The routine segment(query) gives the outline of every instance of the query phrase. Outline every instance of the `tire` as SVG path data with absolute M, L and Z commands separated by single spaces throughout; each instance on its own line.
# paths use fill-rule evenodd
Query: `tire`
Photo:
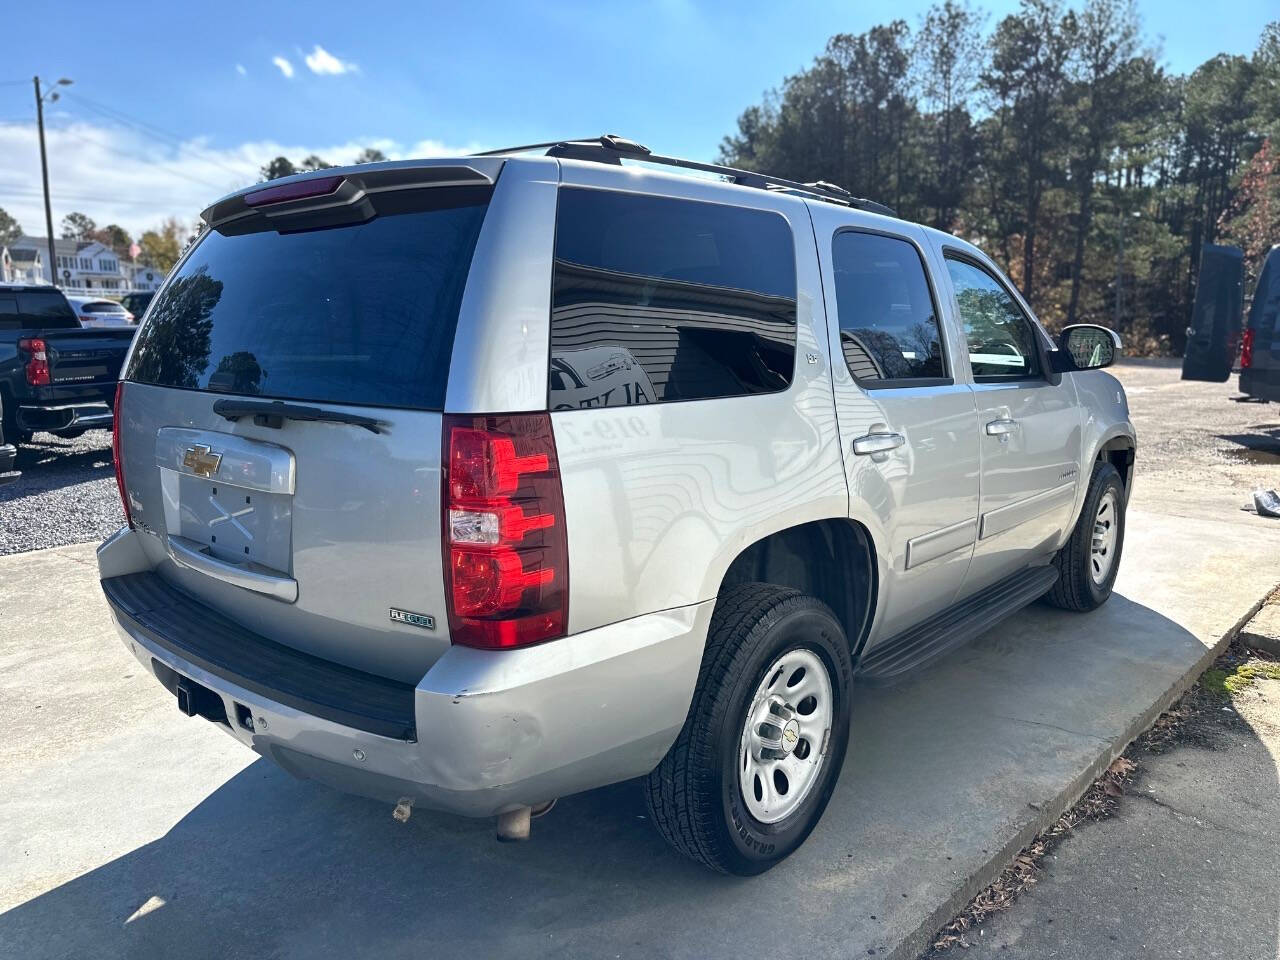
M 2 398 L 0 398 L 0 434 L 4 438 L 3 442 L 16 446 L 30 443 L 32 439 L 32 432 L 19 430 L 16 421 L 16 409 Z
M 650 816 L 661 835 L 679 852 L 719 872 L 753 876 L 768 870 L 800 846 L 820 819 L 838 779 L 848 744 L 852 683 L 851 650 L 838 620 L 826 604 L 793 590 L 769 584 L 753 583 L 732 586 L 720 596 L 711 620 L 702 663 L 688 716 L 674 745 L 644 784 Z M 764 734 L 775 746 L 763 760 L 756 753 Z M 757 776 L 770 770 L 771 792 L 764 794 Z M 766 718 L 748 727 L 748 711 L 754 719 Z M 748 798 L 743 783 L 754 784 Z M 776 717 L 786 725 L 770 725 Z M 826 728 L 820 744 L 817 731 Z
M 1118 571 L 1123 547 L 1125 526 L 1125 500 L 1123 484 L 1118 472 L 1110 462 L 1099 461 L 1094 464 L 1089 486 L 1079 518 L 1070 538 L 1052 560 L 1059 573 L 1059 580 L 1045 596 L 1047 602 L 1060 608 L 1080 612 L 1095 610 L 1110 597 Z M 1100 541 L 1105 549 L 1098 556 L 1093 552 L 1095 524 L 1099 525 Z

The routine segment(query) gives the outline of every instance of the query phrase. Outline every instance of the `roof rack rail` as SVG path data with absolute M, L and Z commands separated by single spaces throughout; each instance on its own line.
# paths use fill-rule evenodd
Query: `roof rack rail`
M 720 175 L 735 184 L 762 189 L 796 194 L 892 217 L 898 216 L 892 208 L 874 201 L 856 197 L 840 186 L 824 181 L 804 183 L 753 171 L 656 154 L 642 144 L 616 135 L 607 134 L 599 136 L 555 141 L 510 147 L 473 154 L 477 156 L 498 156 L 535 150 L 545 150 L 547 156 L 619 165 L 624 158 Z

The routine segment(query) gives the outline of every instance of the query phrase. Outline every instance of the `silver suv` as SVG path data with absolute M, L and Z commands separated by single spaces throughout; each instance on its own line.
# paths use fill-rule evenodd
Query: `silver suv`
M 500 838 L 520 838 L 553 798 L 639 776 L 657 827 L 678 850 L 721 872 L 758 874 L 793 851 L 816 824 L 834 788 L 847 749 L 855 681 L 892 682 L 1040 597 L 1072 610 L 1094 609 L 1110 595 L 1121 552 L 1136 440 L 1121 385 L 1104 371 L 1120 345 L 1107 329 L 1080 325 L 1051 340 L 1011 284 L 979 249 L 836 189 L 658 156 L 629 141 L 606 137 L 479 156 L 328 169 L 238 191 L 205 210 L 206 229 L 147 308 L 116 397 L 115 467 L 129 523 L 98 550 L 102 585 L 126 645 L 179 703 L 293 773 L 394 804 L 401 818 L 416 805 L 497 818 Z

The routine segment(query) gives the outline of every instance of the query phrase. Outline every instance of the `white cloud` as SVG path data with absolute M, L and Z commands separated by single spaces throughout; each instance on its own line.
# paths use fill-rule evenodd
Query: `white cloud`
M 284 77 L 291 78 L 294 76 L 294 68 L 290 61 L 282 56 L 276 56 L 272 58 L 272 63 L 279 68 Z
M 484 149 L 482 144 L 459 146 L 426 139 L 409 145 L 387 138 L 362 139 L 327 144 L 278 142 L 273 140 L 249 141 L 223 148 L 211 148 L 205 138 L 194 138 L 177 147 L 162 145 L 126 128 L 78 122 L 65 125 L 57 119 L 46 130 L 49 154 L 51 195 L 55 232 L 68 212 L 81 211 L 101 225 L 117 222 L 136 236 L 172 215 L 193 224 L 200 211 L 222 195 L 260 180 L 260 168 L 278 155 L 298 160 L 313 153 L 334 164 L 350 163 L 366 146 L 382 150 L 390 159 L 458 155 Z M 38 146 L 34 123 L 0 124 L 0 185 L 0 206 L 16 218 L 28 234 L 45 234 Z
M 337 75 L 359 71 L 358 65 L 352 62 L 342 61 L 316 43 L 312 52 L 304 57 L 307 66 L 313 73 L 323 75 Z
M 247 72 L 246 68 L 242 64 L 238 63 L 235 66 L 236 72 L 241 76 L 246 76 Z

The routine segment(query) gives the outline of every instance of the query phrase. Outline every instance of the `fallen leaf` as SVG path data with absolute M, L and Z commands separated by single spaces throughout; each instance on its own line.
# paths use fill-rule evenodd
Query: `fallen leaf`
M 1127 776 L 1136 769 L 1136 764 L 1132 761 L 1122 756 L 1117 758 L 1109 765 L 1108 772 L 1117 776 L 1123 777 Z

